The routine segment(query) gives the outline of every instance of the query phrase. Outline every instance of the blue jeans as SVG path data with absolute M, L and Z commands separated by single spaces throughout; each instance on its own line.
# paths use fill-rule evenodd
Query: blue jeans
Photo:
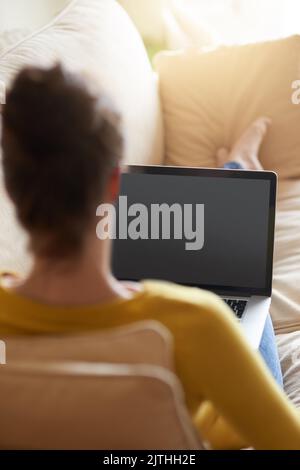
M 278 352 L 277 348 L 275 335 L 272 321 L 270 315 L 268 315 L 265 326 L 259 350 L 264 360 L 272 374 L 277 383 L 283 388 L 283 381 L 282 374 Z M 226 169 L 231 169 L 240 170 L 245 169 L 238 163 L 233 161 L 228 163 L 223 167 Z
M 283 381 L 282 374 L 278 352 L 276 342 L 274 330 L 272 321 L 270 315 L 268 315 L 265 326 L 259 350 L 264 360 L 276 381 L 283 388 Z

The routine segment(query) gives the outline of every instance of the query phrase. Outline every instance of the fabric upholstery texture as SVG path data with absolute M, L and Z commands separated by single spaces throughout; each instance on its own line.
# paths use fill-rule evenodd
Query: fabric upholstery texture
M 275 253 L 274 260 L 274 276 L 271 312 L 277 333 L 286 333 L 292 331 L 296 331 L 300 329 L 300 180 L 279 181 L 278 201 L 276 221 Z
M 297 408 L 300 408 L 300 331 L 296 331 L 292 333 L 277 335 L 277 343 L 281 364 L 285 392 L 289 398 Z
M 5 338 L 7 350 L 9 350 L 9 363 L 24 361 L 28 362 L 41 361 L 39 362 L 71 361 L 96 362 L 122 364 L 144 364 L 163 367 L 169 370 L 174 371 L 173 339 L 168 330 L 162 325 L 154 321 L 146 321 L 106 331 L 102 330 L 96 333 L 91 332 L 78 335 L 73 334 L 68 337 L 62 335 L 24 336 L 18 336 Z
M 73 0 L 47 25 L 0 55 L 0 79 L 8 85 L 19 69 L 28 64 L 48 66 L 59 60 L 68 66 L 71 70 L 87 72 L 97 80 L 99 87 L 109 94 L 115 102 L 123 117 L 126 142 L 126 152 L 125 159 L 127 163 L 159 163 L 162 157 L 162 132 L 160 110 L 156 79 L 140 36 L 127 14 L 117 2 L 109 0 Z

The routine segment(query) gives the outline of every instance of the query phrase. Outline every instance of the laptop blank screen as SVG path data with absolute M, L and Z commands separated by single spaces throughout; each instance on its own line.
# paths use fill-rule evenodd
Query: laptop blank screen
M 161 279 L 186 285 L 202 287 L 218 292 L 231 293 L 240 292 L 261 294 L 266 293 L 270 287 L 271 277 L 273 230 L 274 221 L 271 220 L 271 193 L 271 179 L 255 178 L 253 171 L 251 178 L 235 176 L 221 177 L 213 171 L 204 175 L 199 170 L 199 175 L 130 173 L 122 175 L 121 196 L 126 196 L 128 208 L 140 203 L 147 209 L 148 220 L 142 231 L 137 222 L 134 226 L 137 230 L 133 240 L 129 235 L 126 239 L 118 239 L 120 217 L 117 218 L 117 237 L 113 246 L 113 271 L 117 278 L 124 280 Z M 139 206 L 133 206 L 134 217 L 126 215 L 128 226 L 140 213 L 134 210 Z M 159 213 L 159 219 L 152 217 L 163 203 L 166 214 Z M 152 233 L 151 228 L 155 224 L 155 239 L 151 238 Z M 125 221 L 123 206 L 122 224 Z M 167 230 L 163 233 L 165 221 Z M 167 216 L 163 223 L 162 216 Z M 194 232 L 195 239 L 190 238 Z M 190 249 L 186 248 L 190 241 Z M 188 238 L 185 236 L 185 227 Z

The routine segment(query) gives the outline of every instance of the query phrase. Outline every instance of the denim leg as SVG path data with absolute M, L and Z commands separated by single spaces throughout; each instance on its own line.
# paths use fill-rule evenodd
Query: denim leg
M 275 335 L 272 321 L 270 315 L 268 315 L 265 326 L 259 350 L 263 358 L 276 381 L 283 388 L 283 381 L 282 374 L 278 352 L 277 348 Z
M 231 169 L 240 170 L 244 170 L 244 168 L 240 163 L 233 161 L 229 161 L 231 162 L 227 162 L 223 167 L 225 169 Z
M 272 321 L 270 315 L 268 315 L 265 326 L 259 350 L 264 360 L 276 381 L 283 389 L 283 381 L 282 374 L 278 352 L 277 348 L 275 335 Z M 231 161 L 224 165 L 223 169 L 244 169 L 238 162 Z

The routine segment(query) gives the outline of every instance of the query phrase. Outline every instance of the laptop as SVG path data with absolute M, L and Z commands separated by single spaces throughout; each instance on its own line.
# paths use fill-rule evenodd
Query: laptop
M 239 170 L 220 170 L 159 166 L 130 166 L 122 173 L 120 197 L 116 207 L 116 234 L 113 246 L 113 271 L 118 280 L 137 281 L 145 279 L 167 280 L 178 284 L 209 290 L 222 297 L 232 310 L 251 345 L 258 350 L 271 302 L 277 178 L 276 173 Z

